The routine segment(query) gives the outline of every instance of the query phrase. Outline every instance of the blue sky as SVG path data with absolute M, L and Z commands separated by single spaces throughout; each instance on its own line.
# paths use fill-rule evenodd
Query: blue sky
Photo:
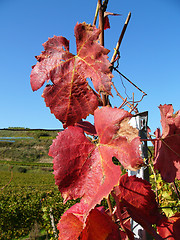
M 61 124 L 50 112 L 46 106 L 42 97 L 43 88 L 34 93 L 31 89 L 30 80 L 31 66 L 37 63 L 34 55 L 39 55 L 43 49 L 42 44 L 48 40 L 48 37 L 59 36 L 61 35 L 70 40 L 70 52 L 75 53 L 74 25 L 78 22 L 83 22 L 92 23 L 93 21 L 97 0 L 86 1 L 82 0 L 71 1 L 49 0 L 0 0 L 0 50 L 1 54 L 0 61 L 0 68 L 1 74 L 0 103 L 1 107 L 0 116 L 0 128 L 15 127 L 42 128 L 52 129 L 57 128 L 62 128 Z M 122 43 L 120 49 L 120 60 L 119 71 L 121 72 L 139 87 L 148 94 L 138 106 L 139 111 L 149 111 L 149 125 L 153 132 L 158 127 L 160 127 L 160 115 L 158 107 L 161 104 L 173 104 L 175 111 L 179 110 L 180 94 L 179 95 L 180 75 L 180 4 L 179 0 L 153 0 L 149 1 L 137 0 L 109 0 L 107 11 L 123 14 L 122 16 L 114 17 L 110 17 L 110 22 L 111 28 L 105 31 L 105 47 L 110 50 L 109 58 L 110 60 L 129 11 L 131 11 L 132 16 Z M 124 87 L 122 86 L 120 77 L 115 74 L 113 81 L 118 88 L 121 94 L 126 98 Z M 141 95 L 123 79 L 128 95 L 132 96 L 132 90 L 135 94 L 135 100 L 139 99 Z M 121 103 L 115 96 L 111 103 L 117 106 Z

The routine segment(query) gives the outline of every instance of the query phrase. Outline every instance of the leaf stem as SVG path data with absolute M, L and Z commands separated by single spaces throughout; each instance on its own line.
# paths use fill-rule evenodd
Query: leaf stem
M 93 22 L 93 26 L 97 25 L 96 24 L 97 19 L 99 10 L 99 2 L 97 2 L 97 4 L 94 18 Z M 109 0 L 105 0 L 104 2 L 103 0 L 103 6 L 102 6 L 104 13 L 106 11 L 107 5 Z
M 109 193 L 107 200 L 108 205 L 110 214 L 112 218 L 113 221 L 115 222 L 116 221 L 115 216 L 113 213 L 113 210 L 110 198 L 110 194 Z
M 161 140 L 161 138 L 157 138 L 153 139 L 149 138 L 151 139 L 140 139 L 140 141 L 149 141 L 153 142 Z

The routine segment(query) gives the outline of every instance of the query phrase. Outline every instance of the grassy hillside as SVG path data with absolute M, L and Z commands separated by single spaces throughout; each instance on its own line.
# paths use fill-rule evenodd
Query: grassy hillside
M 52 143 L 52 140 L 57 137 L 58 130 L 51 131 L 49 130 L 36 130 L 15 128 L 11 129 L 12 128 L 8 129 L 0 130 L 0 160 L 2 161 L 6 161 L 29 162 L 52 162 L 52 158 L 48 156 L 48 154 L 49 148 Z

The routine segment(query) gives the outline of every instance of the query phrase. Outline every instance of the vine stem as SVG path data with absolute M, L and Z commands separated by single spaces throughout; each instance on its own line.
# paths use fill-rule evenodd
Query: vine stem
M 160 206 L 159 201 L 158 193 L 157 184 L 157 179 L 155 171 L 153 167 L 153 164 L 151 164 L 153 156 L 151 151 L 148 147 L 148 150 L 150 154 L 150 159 L 149 157 L 150 161 L 147 162 L 149 162 L 149 166 L 150 166 L 152 172 L 153 172 L 155 183 L 155 189 L 156 197 L 158 205 L 159 206 Z
M 113 215 L 113 210 L 110 198 L 110 194 L 109 193 L 107 200 L 108 205 L 110 214 L 111 216 L 113 221 L 115 222 L 116 220 L 114 213 Z
M 173 185 L 175 189 L 175 191 L 179 199 L 180 199 L 180 194 L 175 182 L 174 180 Z
M 101 0 L 98 0 L 99 16 L 99 28 L 101 31 L 99 38 L 100 36 L 100 43 L 103 47 L 104 45 L 104 12 Z M 108 95 L 104 93 L 102 93 L 102 98 L 103 106 L 109 105 L 109 102 Z
M 93 22 L 93 26 L 97 25 L 96 24 L 97 19 L 99 10 L 99 2 L 97 2 L 97 4 L 94 18 Z M 106 0 L 104 1 L 103 2 L 103 10 L 105 13 L 107 6 L 109 0 Z
M 179 157 L 180 157 L 180 154 L 178 153 L 174 150 L 165 142 L 163 138 L 157 138 L 153 139 L 140 139 L 140 141 L 149 141 L 153 142 L 160 141 L 165 145 L 166 145 L 166 147 L 170 149 L 173 153 Z
M 161 138 L 157 138 L 153 139 L 149 138 L 151 139 L 140 139 L 140 141 L 148 141 L 155 142 L 161 140 Z
M 100 43 L 103 47 L 104 45 L 104 12 L 102 8 L 102 5 L 101 0 L 98 0 L 99 12 L 99 27 L 101 31 L 100 36 Z

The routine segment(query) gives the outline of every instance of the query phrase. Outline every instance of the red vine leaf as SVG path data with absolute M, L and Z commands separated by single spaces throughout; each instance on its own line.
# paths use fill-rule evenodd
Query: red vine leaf
M 80 221 L 76 215 L 70 213 L 62 216 L 60 221 L 57 227 L 60 233 L 59 234 L 59 240 L 77 240 L 79 236 L 83 229 L 83 222 Z
M 107 215 L 104 211 L 100 211 L 98 208 L 91 210 L 87 218 L 84 218 L 84 214 L 87 208 L 87 206 L 83 204 L 79 203 L 77 203 L 65 212 L 61 218 L 58 224 L 59 236 L 59 240 L 78 240 L 76 239 L 83 240 L 102 240 L 106 239 L 113 240 L 120 239 L 120 232 L 117 225 L 112 221 L 111 217 Z
M 105 213 L 103 213 L 97 209 L 92 209 L 86 221 L 86 226 L 82 232 L 80 238 L 78 239 L 83 240 L 105 240 L 103 239 L 110 240 L 116 240 L 121 239 L 120 234 L 119 228 L 118 227 L 112 220 L 110 216 L 109 216 Z
M 161 138 L 160 139 L 155 145 L 155 160 L 154 164 L 155 168 L 159 171 L 163 179 L 167 182 L 172 182 L 176 179 L 174 178 L 180 179 L 180 125 L 180 111 L 176 112 L 178 113 L 173 114 L 173 106 L 171 105 L 160 105 L 159 107 L 161 115 L 162 132 L 162 136 L 160 136 L 160 131 L 158 128 L 155 133 L 157 138 Z
M 45 87 L 47 88 L 45 88 L 42 96 L 45 98 L 46 106 L 50 107 L 51 111 L 55 116 L 58 119 L 63 123 L 63 127 L 66 128 L 67 126 L 74 125 L 74 123 L 79 122 L 82 118 L 86 118 L 89 114 L 94 114 L 94 111 L 101 103 L 100 97 L 89 87 L 87 82 L 84 82 L 79 79 L 78 82 L 74 79 L 74 85 L 71 87 L 70 85 L 62 86 L 65 85 L 61 82 L 56 85 L 51 86 L 51 85 Z
M 150 183 L 142 179 L 135 176 L 131 176 L 129 177 L 127 173 L 120 178 L 120 181 L 119 186 L 115 187 L 115 191 L 116 197 L 117 195 L 119 199 L 119 203 L 121 206 L 121 210 L 124 206 L 125 207 L 132 218 L 137 222 L 142 225 L 145 229 L 149 230 L 149 227 L 153 224 L 157 224 L 161 216 L 158 210 L 158 205 L 155 199 L 155 195 L 153 191 L 152 192 Z
M 114 186 L 118 184 L 121 171 L 120 167 L 113 164 L 112 157 L 115 156 L 125 168 L 136 169 L 140 167 L 143 163 L 139 146 L 140 142 L 138 132 L 127 123 L 132 116 L 132 115 L 126 111 L 121 109 L 113 109 L 109 107 L 104 107 L 95 111 L 95 122 L 96 130 L 99 136 L 99 140 L 96 144 L 91 142 L 84 134 L 83 129 L 78 127 L 70 127 L 62 132 L 59 133 L 57 138 L 53 142 L 50 148 L 49 155 L 53 157 L 55 182 L 58 186 L 61 193 L 65 200 L 80 198 L 82 197 L 84 203 L 88 203 L 89 210 L 93 208 L 96 204 L 100 202 L 102 198 L 107 196 Z M 99 118 L 101 121 L 102 126 L 98 122 Z M 127 133 L 127 137 L 125 137 L 125 133 Z
M 97 135 L 96 130 L 94 126 L 94 124 L 93 126 L 90 122 L 86 121 L 81 121 L 77 123 L 76 122 L 75 126 L 80 127 L 82 128 L 84 132 L 90 135 L 92 135 L 96 136 Z
M 157 225 L 157 229 L 160 236 L 164 239 L 172 240 L 176 240 L 179 239 L 180 235 L 180 213 L 176 213 L 175 215 L 169 218 L 164 217 L 162 218 L 160 223 L 158 227 Z
M 81 203 L 77 203 L 70 208 L 62 215 L 57 227 L 59 231 L 59 240 L 77 240 L 82 231 L 84 227 L 84 215 L 86 211 L 86 205 Z
M 104 19 L 104 30 L 109 29 L 110 29 L 110 25 L 108 16 L 105 16 Z
M 34 91 L 39 89 L 43 85 L 45 81 L 51 80 L 53 84 L 46 87 L 43 94 L 47 106 L 50 107 L 52 113 L 61 121 L 67 125 L 72 125 L 91 114 L 92 114 L 99 104 L 99 95 L 94 92 L 88 84 L 86 78 L 91 78 L 95 89 L 98 93 L 105 92 L 111 95 L 111 79 L 113 76 L 110 70 L 110 63 L 107 58 L 109 51 L 99 44 L 98 41 L 100 30 L 93 26 L 83 23 L 81 24 L 76 24 L 74 31 L 75 31 L 77 50 L 77 55 L 74 55 L 69 52 L 69 41 L 65 38 L 61 36 L 55 36 L 43 44 L 45 51 L 41 53 L 38 57 L 36 57 L 39 62 L 33 67 L 31 74 L 31 86 Z
M 109 19 L 108 15 L 114 16 L 118 16 L 122 14 L 118 14 L 109 12 L 105 12 L 104 15 L 104 30 L 109 29 L 110 29 L 110 26 Z
M 96 130 L 99 137 L 99 148 L 102 155 L 106 155 L 106 157 L 111 153 L 113 154 L 108 157 L 112 158 L 112 156 L 116 157 L 124 167 L 124 168 L 135 171 L 141 167 L 144 163 L 141 157 L 141 152 L 140 148 L 141 142 L 140 143 L 139 133 L 137 129 L 132 127 L 129 122 L 133 115 L 126 111 L 122 109 L 113 108 L 109 107 L 103 107 L 100 109 L 96 109 L 94 117 Z
M 119 203 L 119 196 L 116 196 L 115 192 L 112 191 L 111 193 L 116 203 L 116 208 L 114 212 L 117 219 L 118 219 L 119 223 L 120 226 L 125 234 L 125 237 L 121 239 L 130 240 L 134 240 L 134 233 L 130 230 L 132 230 L 131 227 L 131 217 L 125 208 L 126 207 L 122 207 Z

